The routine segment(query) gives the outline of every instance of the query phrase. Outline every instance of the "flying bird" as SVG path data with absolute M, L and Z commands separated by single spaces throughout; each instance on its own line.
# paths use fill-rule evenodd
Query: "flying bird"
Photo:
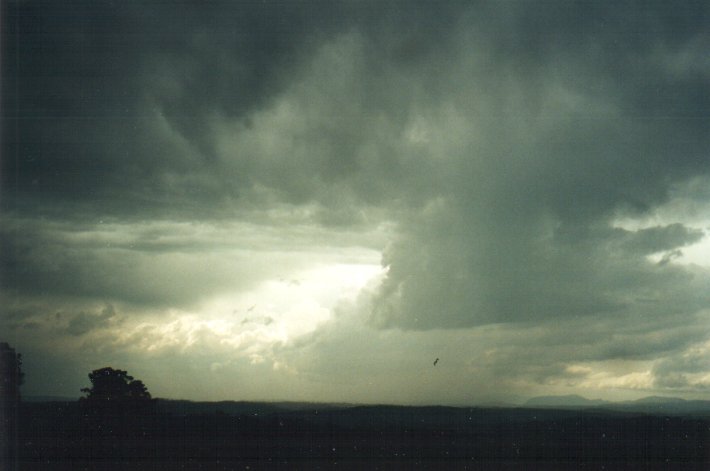
M 439 361 L 439 358 L 436 358 L 433 364 L 435 367 Z

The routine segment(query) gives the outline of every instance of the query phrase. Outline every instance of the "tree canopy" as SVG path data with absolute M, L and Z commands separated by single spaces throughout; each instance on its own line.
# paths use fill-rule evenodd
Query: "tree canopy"
M 117 405 L 124 403 L 142 403 L 152 401 L 151 396 L 143 382 L 135 379 L 124 370 L 114 369 L 110 367 L 105 367 L 91 372 L 88 376 L 92 384 L 91 388 L 82 388 L 81 391 L 87 394 L 81 400 L 90 404 Z
M 19 386 L 24 382 L 24 374 L 22 371 L 22 355 L 17 353 L 5 342 L 0 342 L 0 396 L 4 399 L 19 399 Z

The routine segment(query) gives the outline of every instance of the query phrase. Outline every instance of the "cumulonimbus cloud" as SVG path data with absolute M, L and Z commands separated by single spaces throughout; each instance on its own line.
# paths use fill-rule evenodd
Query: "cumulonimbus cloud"
M 5 297 L 72 297 L 99 305 L 182 308 L 207 297 L 251 285 L 272 273 L 265 244 L 279 245 L 274 250 L 307 254 L 314 247 L 374 246 L 370 233 L 387 225 L 382 264 L 388 272 L 357 318 L 370 329 L 437 335 L 439 329 L 501 328 L 500 343 L 521 342 L 518 333 L 537 325 L 558 340 L 566 334 L 554 325 L 613 337 L 609 344 L 585 337 L 578 354 L 568 348 L 541 350 L 539 360 L 554 363 L 552 370 L 539 369 L 539 376 L 570 373 L 558 357 L 590 362 L 621 358 L 648 358 L 694 348 L 703 339 L 677 328 L 701 323 L 708 304 L 708 269 L 676 263 L 684 249 L 704 239 L 703 218 L 688 215 L 709 203 L 702 188 L 710 173 L 707 7 L 701 1 L 676 5 L 617 2 L 472 3 L 448 2 L 313 2 L 277 5 L 238 2 L 230 6 L 182 2 L 183 10 L 152 2 L 145 5 L 91 2 L 68 5 L 28 1 L 3 4 L 3 119 L 1 280 Z M 253 239 L 237 234 L 228 242 L 223 234 L 245 223 L 259 224 L 263 234 L 280 233 L 243 258 L 239 245 L 255 248 Z M 502 370 L 520 353 L 490 346 L 488 372 Z M 79 315 L 69 333 L 80 334 L 102 318 Z M 682 218 L 658 209 L 675 204 L 686 212 Z M 308 257 L 294 255 L 294 267 Z

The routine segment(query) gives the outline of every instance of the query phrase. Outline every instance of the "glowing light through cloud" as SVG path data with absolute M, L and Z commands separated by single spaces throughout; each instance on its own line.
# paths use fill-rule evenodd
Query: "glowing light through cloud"
M 134 326 L 122 326 L 120 335 L 136 349 L 151 353 L 170 348 L 181 350 L 220 348 L 226 351 L 231 350 L 234 357 L 247 356 L 254 361 L 264 360 L 259 354 L 277 343 L 284 343 L 315 330 L 319 324 L 330 319 L 339 302 L 354 300 L 362 288 L 382 274 L 382 268 L 376 263 L 337 263 L 320 265 L 300 272 L 292 273 L 290 277 L 264 281 L 252 291 L 215 297 L 197 308 L 194 312 L 173 312 L 170 320 L 158 323 L 144 322 Z M 376 257 L 376 252 L 367 255 Z

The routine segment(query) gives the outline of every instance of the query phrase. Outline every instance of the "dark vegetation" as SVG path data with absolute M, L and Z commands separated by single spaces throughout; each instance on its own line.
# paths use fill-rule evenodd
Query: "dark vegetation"
M 15 471 L 18 458 L 18 450 L 16 444 L 18 442 L 19 420 L 20 388 L 24 378 L 22 370 L 22 358 L 7 342 L 0 342 L 0 470 L 7 471 Z
M 98 470 L 111 469 L 146 470 L 194 469 L 205 470 L 266 469 L 665 469 L 710 470 L 710 418 L 697 415 L 650 415 L 636 412 L 595 409 L 565 410 L 526 408 L 473 408 L 329 405 L 294 403 L 201 403 L 152 399 L 144 385 L 123 371 L 107 368 L 91 372 L 92 387 L 84 390 L 86 396 L 78 401 L 22 403 L 19 451 L 21 470 Z

